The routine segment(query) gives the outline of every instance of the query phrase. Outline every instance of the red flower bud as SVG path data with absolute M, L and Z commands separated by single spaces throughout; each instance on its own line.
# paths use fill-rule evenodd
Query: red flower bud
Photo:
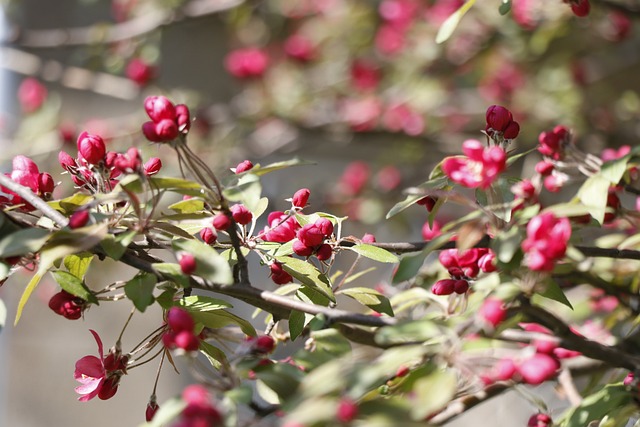
M 62 291 L 54 295 L 49 301 L 48 305 L 51 310 L 64 317 L 71 320 L 78 320 L 82 315 L 82 313 L 86 307 L 84 300 L 71 294 L 63 290 Z
M 155 75 L 155 68 L 141 59 L 139 58 L 133 58 L 127 65 L 125 71 L 125 75 L 131 80 L 135 83 L 140 86 L 145 86 Z
M 52 177 L 49 173 L 40 173 L 38 177 L 38 191 L 45 199 L 49 198 L 55 187 L 55 183 Z
M 376 241 L 376 239 L 374 235 L 369 233 L 366 233 L 361 239 L 363 243 L 368 243 L 368 244 L 377 242 Z
M 167 311 L 166 320 L 168 325 L 174 332 L 189 331 L 193 331 L 195 323 L 191 315 L 185 310 L 179 307 L 172 307 Z
M 321 231 L 325 237 L 329 237 L 332 235 L 334 228 L 333 224 L 329 219 L 325 218 L 321 218 L 317 220 L 316 220 L 315 224 Z
M 304 208 L 307 204 L 308 199 L 310 195 L 310 191 L 306 188 L 304 188 L 297 191 L 296 192 L 293 196 L 292 201 L 292 205 L 295 207 L 300 208 Z
M 197 265 L 196 260 L 194 256 L 188 253 L 185 253 L 180 256 L 179 264 L 183 273 L 187 275 L 190 275 L 196 271 Z
M 220 212 L 213 217 L 213 222 L 212 220 L 213 225 L 216 230 L 224 230 L 228 229 L 231 224 L 231 221 L 229 217 L 224 213 Z
M 268 335 L 264 335 L 256 338 L 251 338 L 250 340 L 252 344 L 252 352 L 256 354 L 268 354 L 274 351 L 276 343 L 272 337 Z
M 463 294 L 467 292 L 469 288 L 469 282 L 466 280 L 460 279 L 455 281 L 454 286 L 454 292 L 457 294 Z
M 530 358 L 522 362 L 518 367 L 518 371 L 522 377 L 525 383 L 533 385 L 538 385 L 550 379 L 555 376 L 557 370 L 560 366 L 559 362 L 554 358 L 546 354 L 536 353 Z
M 156 157 L 151 157 L 143 166 L 143 170 L 144 168 L 145 175 L 150 176 L 154 175 L 158 173 L 162 167 L 162 163 L 160 159 Z
M 145 99 L 144 106 L 147 113 L 153 122 L 157 123 L 163 120 L 168 120 L 175 121 L 176 117 L 176 108 L 172 102 L 167 98 L 163 96 L 150 96 Z
M 323 244 L 317 249 L 316 253 L 316 257 L 321 261 L 324 261 L 330 259 L 332 255 L 332 249 L 330 245 L 328 244 Z
M 505 139 L 513 139 L 517 137 L 519 133 L 520 129 L 519 123 L 515 121 L 511 121 L 508 125 L 504 130 L 503 135 Z
M 99 392 L 98 397 L 102 400 L 108 400 L 116 394 L 119 385 L 120 375 L 115 375 L 110 377 L 109 377 L 103 382 Z
M 426 210 L 429 212 L 431 212 L 435 205 L 437 201 L 437 198 L 430 196 L 426 196 L 416 202 L 419 205 L 421 205 L 425 206 Z
M 325 235 L 319 227 L 315 224 L 305 224 L 297 233 L 297 237 L 305 246 L 310 247 L 315 247 L 320 245 L 324 241 Z
M 356 403 L 347 398 L 342 398 L 339 403 L 336 414 L 336 419 L 343 423 L 348 423 L 352 421 L 357 416 L 358 412 L 358 408 Z
M 487 126 L 495 131 L 503 132 L 512 121 L 513 120 L 512 115 L 510 111 L 504 107 L 496 105 L 492 105 L 487 109 L 486 114 L 486 118 Z
M 499 324 L 503 322 L 506 317 L 507 312 L 504 306 L 503 301 L 497 298 L 493 297 L 488 297 L 483 303 L 478 312 L 478 314 L 482 320 L 486 321 L 489 324 L 495 329 Z
M 540 413 L 538 414 L 532 415 L 528 421 L 527 426 L 528 427 L 547 427 L 552 426 L 553 422 L 550 416 L 546 414 Z
M 84 226 L 88 223 L 90 216 L 88 210 L 81 210 L 73 213 L 69 219 L 69 224 L 68 224 L 71 229 L 76 229 Z
M 217 233 L 215 229 L 208 227 L 204 228 L 200 231 L 200 236 L 203 241 L 204 242 L 210 245 L 211 245 L 216 242 L 217 238 Z
M 183 104 L 180 104 L 175 107 L 176 111 L 176 115 L 175 120 L 177 124 L 179 132 L 187 133 L 191 125 L 190 112 L 187 106 Z
M 432 287 L 432 292 L 436 295 L 450 295 L 454 292 L 455 284 L 456 280 L 450 279 L 443 279 L 436 282 Z
M 68 171 L 73 168 L 77 167 L 76 160 L 67 153 L 63 151 L 60 151 L 58 157 L 59 164 L 60 164 L 62 168 Z
M 244 160 L 236 166 L 235 171 L 236 175 L 247 171 L 253 168 L 253 166 L 254 166 L 252 162 L 248 160 Z
M 155 129 L 155 123 L 151 121 L 148 121 L 142 124 L 142 131 L 144 135 L 149 141 L 154 142 L 163 142 L 163 140 L 157 133 Z
M 314 248 L 306 245 L 300 240 L 296 238 L 293 242 L 292 247 L 293 251 L 297 255 L 305 257 L 311 256 L 313 253 Z
M 145 414 L 145 418 L 147 422 L 153 421 L 152 420 L 159 408 L 159 406 L 156 402 L 155 400 L 150 400 L 146 408 Z
M 183 349 L 185 351 L 189 352 L 198 350 L 200 343 L 198 337 L 191 331 L 181 331 L 176 334 L 174 340 L 176 347 Z
M 242 204 L 237 204 L 232 206 L 231 206 L 230 210 L 234 219 L 236 223 L 243 225 L 249 224 L 252 220 L 253 216 L 251 212 Z
M 103 139 L 97 135 L 92 135 L 84 131 L 79 136 L 77 142 L 77 148 L 80 156 L 86 160 L 90 164 L 96 165 L 97 164 L 104 159 L 106 152 L 106 148 Z
M 574 14 L 575 15 L 579 17 L 585 17 L 589 14 L 590 10 L 590 4 L 588 0 L 572 0 L 571 3 L 571 9 Z
M 154 128 L 155 132 L 162 141 L 170 141 L 174 139 L 178 136 L 179 132 L 175 120 L 163 119 L 157 122 L 156 121 Z

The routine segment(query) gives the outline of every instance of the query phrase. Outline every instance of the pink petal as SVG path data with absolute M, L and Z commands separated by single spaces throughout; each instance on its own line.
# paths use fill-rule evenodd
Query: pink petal
M 101 378 L 105 376 L 105 371 L 103 363 L 101 360 L 94 356 L 89 355 L 82 358 L 77 361 L 75 367 L 74 377 L 77 381 L 77 379 L 83 377 L 97 378 Z
M 103 344 L 98 334 L 98 333 L 93 330 L 90 329 L 90 331 L 93 335 L 95 339 L 98 346 L 98 348 L 99 356 L 102 361 L 104 360 L 103 351 Z

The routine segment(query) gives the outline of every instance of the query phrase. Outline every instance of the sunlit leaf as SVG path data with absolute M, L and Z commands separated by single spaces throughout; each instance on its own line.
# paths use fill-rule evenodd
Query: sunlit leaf
M 399 258 L 394 254 L 382 248 L 367 244 L 361 243 L 348 248 L 348 249 L 353 251 L 364 257 L 380 262 L 387 263 L 395 263 L 399 262 Z
M 133 278 L 126 283 L 124 289 L 126 297 L 132 301 L 134 305 L 140 312 L 144 312 L 148 306 L 154 303 L 153 291 L 157 282 L 156 276 L 152 274 L 144 272 L 140 272 Z
M 442 24 L 437 33 L 436 38 L 436 43 L 440 44 L 444 42 L 449 39 L 457 27 L 462 18 L 474 4 L 476 0 L 467 0 L 460 8 L 446 19 Z
M 390 316 L 394 316 L 393 310 L 387 297 L 381 294 L 377 291 L 373 289 L 361 287 L 342 289 L 338 294 L 343 294 L 348 296 L 377 312 L 386 314 Z
M 213 311 L 222 309 L 227 308 L 233 308 L 233 306 L 227 302 L 219 299 L 207 296 L 196 295 L 192 295 L 181 299 L 177 302 L 179 306 L 181 306 L 186 309 L 190 310 L 203 312 L 208 311 Z
M 56 281 L 60 286 L 64 290 L 71 294 L 76 296 L 86 301 L 96 304 L 99 302 L 94 295 L 81 279 L 70 273 L 59 270 L 57 271 L 52 271 L 51 273 Z
M 411 415 L 414 420 L 422 420 L 446 406 L 451 399 L 455 396 L 457 389 L 457 379 L 455 374 L 448 370 L 436 370 L 426 377 L 416 380 L 413 387 L 413 392 L 420 404 L 412 407 Z
M 331 288 L 331 285 L 327 276 L 321 273 L 318 269 L 308 262 L 296 258 L 284 256 L 279 256 L 275 258 L 283 265 L 283 269 L 290 274 L 302 284 L 320 293 L 333 302 L 335 302 L 335 297 Z
M 196 260 L 196 269 L 194 274 L 217 284 L 225 285 L 229 285 L 233 283 L 233 276 L 228 262 L 214 249 L 210 246 L 197 240 L 176 239 L 172 242 L 172 246 L 175 251 L 182 251 L 190 253 Z
M 81 252 L 81 253 L 69 255 L 64 258 L 63 263 L 66 269 L 74 276 L 79 279 L 83 279 L 89 266 L 95 255 L 89 252 Z

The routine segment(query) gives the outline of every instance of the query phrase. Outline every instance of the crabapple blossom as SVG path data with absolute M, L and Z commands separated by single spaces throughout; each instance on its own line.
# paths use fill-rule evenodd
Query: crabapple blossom
M 249 224 L 252 220 L 253 216 L 251 212 L 242 204 L 237 204 L 232 206 L 231 206 L 230 210 L 233 218 L 236 223 L 243 225 Z
M 517 370 L 525 383 L 533 385 L 538 385 L 554 377 L 560 366 L 560 364 L 557 359 L 546 354 L 541 353 L 537 353 L 532 356 L 517 364 Z
M 212 222 L 213 225 L 216 230 L 221 231 L 228 229 L 231 224 L 231 220 L 229 216 L 225 213 L 224 212 L 220 212 L 214 216 Z
M 496 146 L 490 147 L 484 147 L 481 142 L 474 140 L 468 140 L 463 143 L 463 151 L 467 157 L 449 157 L 444 160 L 442 164 L 442 169 L 447 176 L 453 181 L 465 187 L 487 189 L 498 177 L 506 168 L 506 154 L 502 148 Z
M 269 265 L 271 273 L 271 278 L 273 282 L 279 285 L 290 283 L 293 281 L 293 277 L 287 272 L 283 268 L 281 263 L 275 261 Z
M 292 205 L 297 208 L 304 208 L 307 204 L 310 193 L 309 189 L 305 188 L 303 188 L 295 192 L 292 199 Z
M 92 399 L 97 396 L 102 400 L 106 400 L 114 396 L 117 391 L 121 375 L 126 374 L 127 357 L 116 353 L 110 353 L 106 359 L 103 354 L 103 344 L 99 336 L 94 330 L 90 330 L 98 346 L 98 351 L 99 357 L 89 355 L 82 358 L 77 361 L 75 367 L 74 377 L 81 385 L 75 388 L 76 393 L 81 395 L 78 400 L 84 402 Z
M 145 61 L 139 58 L 133 58 L 127 65 L 125 70 L 125 74 L 130 80 L 134 82 L 139 86 L 145 86 L 151 80 L 155 77 L 156 71 L 155 67 L 154 67 Z
M 270 212 L 267 220 L 268 224 L 265 228 L 262 234 L 263 241 L 285 243 L 293 240 L 296 236 L 297 231 L 300 227 L 300 225 L 294 216 L 288 215 L 281 211 Z
M 41 107 L 47 98 L 48 92 L 45 86 L 36 79 L 34 78 L 27 78 L 23 80 L 18 88 L 18 92 L 17 94 L 19 102 L 23 112 L 28 113 L 33 113 Z
M 494 328 L 501 324 L 505 320 L 507 313 L 507 311 L 504 306 L 504 302 L 496 297 L 490 297 L 485 299 L 478 312 L 479 317 L 484 321 L 489 324 Z
M 261 77 L 265 72 L 269 64 L 269 58 L 263 50 L 255 47 L 247 47 L 249 48 L 238 49 L 231 52 L 224 58 L 224 65 L 227 71 L 234 77 L 242 79 Z
M 188 253 L 183 253 L 179 259 L 179 264 L 182 272 L 186 275 L 190 275 L 194 273 L 197 267 L 197 263 L 195 257 Z
M 86 225 L 90 219 L 90 215 L 88 210 L 83 210 L 85 209 L 74 212 L 69 219 L 69 228 L 73 229 L 80 228 Z
M 542 413 L 538 413 L 531 416 L 528 421 L 527 427 L 548 427 L 552 426 L 553 422 L 550 416 L 546 414 Z
M 64 317 L 71 320 L 76 320 L 82 317 L 82 313 L 87 307 L 87 303 L 83 299 L 71 294 L 64 290 L 62 290 L 54 295 L 49 301 L 48 305 L 51 310 Z
M 522 242 L 521 246 L 525 254 L 525 263 L 531 270 L 538 271 L 552 271 L 556 261 L 564 256 L 567 248 L 569 238 L 571 237 L 571 224 L 567 218 L 557 218 L 552 212 L 545 212 L 532 218 L 527 225 L 527 238 Z

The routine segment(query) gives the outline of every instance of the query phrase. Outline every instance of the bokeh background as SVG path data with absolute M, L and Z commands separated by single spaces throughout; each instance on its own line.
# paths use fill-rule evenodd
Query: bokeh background
M 145 157 L 161 156 L 167 176 L 178 169 L 169 150 L 147 142 L 140 131 L 145 96 L 163 94 L 190 107 L 195 118 L 189 142 L 213 169 L 225 174 L 244 158 L 262 164 L 297 157 L 317 163 L 265 177 L 264 194 L 272 200 L 271 210 L 287 208 L 283 199 L 299 188 L 310 187 L 312 208 L 350 217 L 346 234 L 374 233 L 379 241 L 421 240 L 427 213 L 417 206 L 387 222 L 384 213 L 402 197 L 402 189 L 425 181 L 432 166 L 445 155 L 458 153 L 465 138 L 483 139 L 484 113 L 489 104 L 507 105 L 521 125 L 521 133 L 513 148 L 521 151 L 534 147 L 539 133 L 561 123 L 571 128 L 580 147 L 593 153 L 637 142 L 640 131 L 640 36 L 636 27 L 640 9 L 637 1 L 593 0 L 590 16 L 578 19 L 561 0 L 512 0 L 510 11 L 498 11 L 502 1 L 479 1 L 465 16 L 449 40 L 436 44 L 439 26 L 464 2 L 460 0 L 183 0 L 4 0 L 0 25 L 0 169 L 8 171 L 12 156 L 25 153 L 61 182 L 54 195 L 62 196 L 72 188 L 56 161 L 59 150 L 73 151 L 77 134 L 84 130 L 103 135 L 112 151 L 137 146 Z M 112 345 L 131 306 L 126 301 L 87 312 L 84 321 L 71 322 L 50 312 L 45 304 L 57 287 L 50 277 L 41 284 L 18 326 L 11 326 L 17 302 L 29 275 L 20 271 L 0 289 L 10 319 L 0 335 L 0 426 L 135 426 L 141 422 L 156 370 L 152 363 L 125 376 L 117 396 L 106 402 L 77 403 L 72 373 L 75 360 L 97 351 L 88 329 L 98 330 L 108 346 Z M 493 426 L 523 425 L 533 407 L 515 392 L 497 405 L 485 405 L 456 422 L 466 426 L 470 419 L 491 419 Z M 158 325 L 162 315 L 151 308 L 144 316 L 135 316 L 124 338 L 132 345 Z M 189 380 L 188 368 L 181 366 L 181 377 L 167 369 L 159 380 L 159 401 L 177 394 Z M 97 287 L 132 275 L 109 263 L 98 263 L 87 281 Z M 387 286 L 390 271 L 380 270 L 362 284 Z M 514 174 L 531 174 L 536 159 L 514 165 Z M 465 213 L 445 210 L 437 217 L 440 224 Z M 262 269 L 252 274 L 265 276 L 265 287 L 273 286 Z M 236 303 L 237 313 L 250 313 L 250 309 Z M 292 349 L 279 349 L 283 358 Z

